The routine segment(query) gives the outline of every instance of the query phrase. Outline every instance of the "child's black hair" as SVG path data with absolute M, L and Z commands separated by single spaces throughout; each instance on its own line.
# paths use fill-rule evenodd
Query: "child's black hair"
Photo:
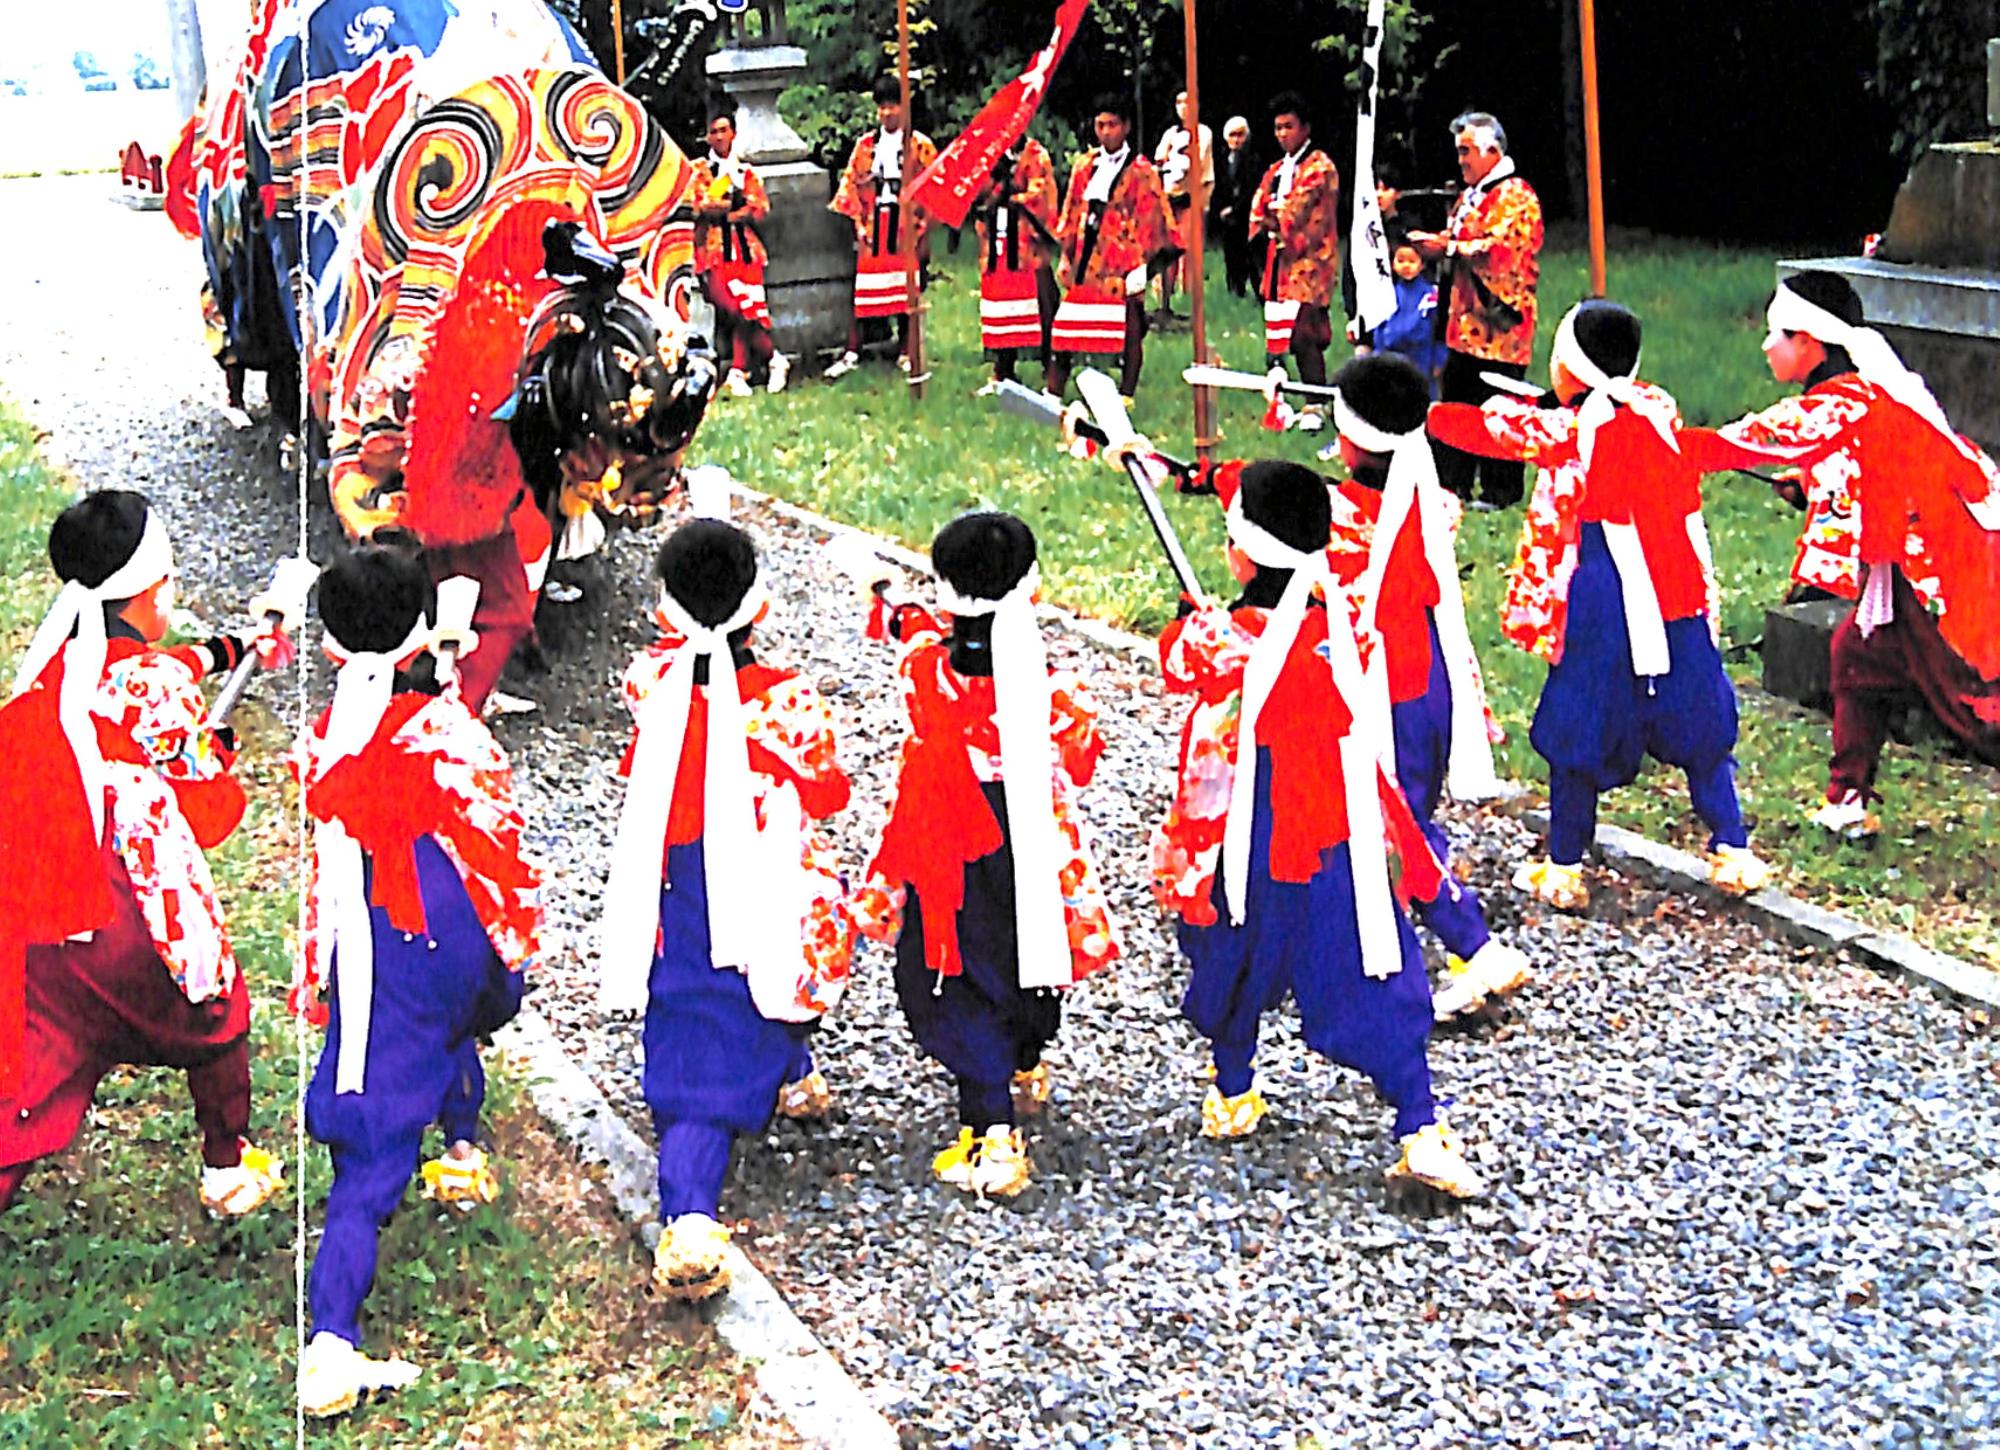
M 662 359 L 659 332 L 649 312 L 619 291 L 623 264 L 573 222 L 550 222 L 543 235 L 546 271 L 565 286 L 556 334 L 527 359 L 507 423 L 526 480 L 545 511 L 562 492 L 562 456 L 594 436 L 630 456 L 669 455 L 687 446 L 714 394 L 719 374 L 706 340 L 695 338 L 674 368 Z
M 397 649 L 421 619 L 435 619 L 436 589 L 427 569 L 416 555 L 402 546 L 363 543 L 336 556 L 319 576 L 317 591 L 319 615 L 328 634 L 345 650 L 355 653 L 379 653 Z
M 755 584 L 759 573 L 756 547 L 745 532 L 722 520 L 694 519 L 678 528 L 660 547 L 655 570 L 668 594 L 699 624 L 712 629 L 732 616 Z M 747 644 L 753 625 L 745 623 L 727 636 L 731 651 L 739 667 L 753 659 Z M 707 684 L 707 658 L 696 663 L 696 682 Z
M 105 489 L 91 492 L 59 514 L 52 525 L 47 546 L 49 559 L 57 576 L 65 582 L 76 582 L 94 590 L 132 559 L 144 535 L 150 505 L 144 495 L 124 489 Z
M 1302 465 L 1285 460 L 1262 460 L 1248 464 L 1242 471 L 1239 496 L 1244 517 L 1284 544 L 1302 552 L 1322 551 L 1328 546 L 1331 527 L 1331 508 L 1326 477 Z M 1292 577 L 1292 570 L 1259 564 L 1236 604 L 1274 607 Z
M 884 74 L 877 79 L 872 88 L 873 101 L 879 106 L 888 105 L 900 105 L 902 101 L 902 86 L 899 76 L 892 74 Z
M 1832 272 L 1805 270 L 1783 279 L 1783 286 L 1852 327 L 1866 326 L 1865 313 L 1858 295 L 1844 277 Z M 1808 382 L 1815 382 L 1856 370 L 1852 358 L 1845 348 L 1821 339 L 1828 360 Z
M 955 591 L 969 598 L 1000 599 L 1017 585 L 1037 562 L 1037 543 L 1030 526 L 1011 514 L 993 510 L 963 514 L 944 526 L 934 540 L 931 553 L 934 569 Z M 990 645 L 993 615 L 953 618 L 950 663 L 963 674 L 991 675 Z
M 1629 375 L 1639 360 L 1642 343 L 1642 327 L 1637 316 L 1621 304 L 1603 299 L 1590 299 L 1578 305 L 1572 324 L 1575 339 L 1587 357 L 1608 376 L 1614 378 Z
M 1105 92 L 1096 97 L 1092 104 L 1091 117 L 1106 114 L 1112 114 L 1125 121 L 1128 127 L 1132 124 L 1133 110 L 1130 98 L 1118 92 Z
M 1274 120 L 1280 115 L 1291 114 L 1309 129 L 1313 124 L 1313 116 L 1309 105 L 1301 94 L 1295 91 L 1287 90 L 1274 95 L 1267 103 L 1267 111 Z
M 1405 356 L 1391 352 L 1376 352 L 1351 358 L 1338 369 L 1332 381 L 1344 404 L 1366 423 L 1388 434 L 1405 434 L 1424 427 L 1430 404 L 1429 382 L 1419 367 Z

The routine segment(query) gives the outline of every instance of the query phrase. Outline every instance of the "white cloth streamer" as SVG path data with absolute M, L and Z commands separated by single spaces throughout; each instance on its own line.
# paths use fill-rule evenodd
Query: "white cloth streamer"
M 1223 871 L 1232 926 L 1245 923 L 1255 796 L 1259 719 L 1300 629 L 1315 589 L 1328 596 L 1328 662 L 1334 683 L 1353 719 L 1340 747 L 1351 866 L 1364 972 L 1372 978 L 1387 978 L 1403 968 L 1378 787 L 1378 766 L 1390 748 L 1388 723 L 1364 679 L 1355 642 L 1324 551 L 1296 551 L 1245 517 L 1240 497 L 1232 503 L 1227 520 L 1228 537 L 1244 555 L 1259 566 L 1293 571 L 1285 590 L 1252 649 L 1245 669 L 1238 732 L 1239 744 L 1224 832 Z
M 792 1007 L 803 956 L 800 929 L 806 894 L 796 798 L 785 808 L 776 789 L 766 795 L 767 825 L 759 832 L 748 749 L 747 719 L 728 636 L 756 619 L 768 600 L 761 585 L 754 586 L 727 619 L 712 628 L 701 625 L 664 589 L 659 600 L 662 615 L 687 641 L 637 712 L 638 737 L 616 837 L 602 924 L 600 1002 L 607 1011 L 644 1009 L 659 922 L 660 874 L 686 737 L 698 660 L 709 660 L 703 808 L 704 882 L 712 966 L 744 972 L 761 1013 L 784 1021 L 812 1016 Z
M 314 843 L 320 910 L 332 925 L 342 1037 L 336 1062 L 335 1093 L 365 1092 L 365 1073 L 372 1014 L 373 940 L 362 850 L 337 819 L 315 824 Z M 341 661 L 313 784 L 340 760 L 363 751 L 375 735 L 391 699 L 396 664 L 423 648 L 432 633 L 429 621 L 419 616 L 405 640 L 392 651 L 345 653 L 329 634 L 326 647 Z
M 1066 988 L 1075 980 L 1059 873 L 1065 858 L 1054 813 L 1055 750 L 1051 739 L 1051 691 L 1045 647 L 1032 602 L 1040 583 L 1039 569 L 1034 567 L 1000 599 L 968 598 L 940 579 L 939 606 L 961 619 L 991 615 L 995 720 L 1000 742 L 1002 780 L 1013 868 L 1019 979 L 1023 988 Z
M 101 839 L 104 826 L 105 767 L 90 710 L 103 677 L 108 646 L 103 605 L 137 596 L 174 574 L 172 547 L 157 511 L 148 509 L 140 540 L 130 558 L 96 587 L 67 580 L 33 635 L 18 667 L 13 693 L 18 696 L 30 687 L 68 641 L 57 705 L 58 719 L 78 768 L 92 821 L 94 839 Z
M 1364 636 L 1377 631 L 1377 611 L 1394 547 L 1413 508 L 1417 510 L 1426 565 L 1440 597 L 1434 613 L 1452 699 L 1446 787 L 1457 800 L 1488 800 L 1502 793 L 1486 728 L 1485 702 L 1469 633 L 1445 493 L 1436 472 L 1434 455 L 1425 428 L 1398 435 L 1377 428 L 1360 417 L 1337 393 L 1334 406 L 1336 429 L 1361 449 L 1391 459 L 1379 514 L 1372 535 L 1368 561 L 1357 591 L 1362 604 L 1360 631 Z M 1377 647 L 1369 673 L 1376 694 L 1386 709 L 1387 671 L 1384 649 Z
M 1597 432 L 1614 417 L 1618 405 L 1626 406 L 1648 422 L 1671 451 L 1679 453 L 1673 406 L 1660 396 L 1637 387 L 1638 358 L 1623 375 L 1610 376 L 1585 352 L 1575 335 L 1576 307 L 1563 317 L 1552 348 L 1552 364 L 1559 364 L 1588 392 L 1577 412 L 1578 451 L 1586 470 L 1591 464 Z M 1606 523 L 1602 526 L 1608 550 L 1619 576 L 1634 673 L 1642 677 L 1665 675 L 1671 667 L 1664 622 L 1646 556 L 1634 524 Z

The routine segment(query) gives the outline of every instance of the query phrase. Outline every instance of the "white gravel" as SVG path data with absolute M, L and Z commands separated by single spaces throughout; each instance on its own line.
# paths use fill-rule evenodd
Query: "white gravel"
M 1176 1013 L 1184 970 L 1144 887 L 1144 834 L 1163 807 L 1179 707 L 1163 699 L 1154 672 L 1059 640 L 1055 653 L 1090 667 L 1107 706 L 1108 755 L 1086 799 L 1126 933 L 1127 961 L 1076 992 L 1055 1049 L 1055 1112 L 1031 1134 L 1038 1184 L 1011 1206 L 977 1206 L 928 1182 L 927 1161 L 953 1126 L 947 1079 L 911 1047 L 895 1007 L 885 953 L 871 947 L 819 1050 L 843 1103 L 829 1126 L 782 1125 L 744 1145 L 724 1200 L 749 1249 L 913 1444 L 949 1446 L 1545 1445 L 1816 1446 L 2000 1443 L 2000 1052 L 1985 1018 L 1840 961 L 1771 944 L 1727 913 L 1602 875 L 1587 919 L 1544 915 L 1499 883 L 1529 837 L 1506 817 L 1463 815 L 1452 822 L 1498 929 L 1536 957 L 1542 981 L 1497 1020 L 1436 1041 L 1439 1093 L 1495 1191 L 1466 1209 L 1390 1202 L 1378 1178 L 1392 1154 L 1387 1112 L 1355 1077 L 1306 1054 L 1287 1020 L 1271 1023 L 1260 1067 L 1277 1112 L 1257 1138 L 1224 1146 L 1197 1137 L 1201 1043 Z M 47 453 L 91 481 L 143 487 L 171 508 L 189 604 L 218 617 L 238 608 L 295 528 L 290 484 L 275 477 L 275 440 L 228 430 L 194 306 L 200 257 L 159 219 L 110 205 L 102 177 L 0 187 L 18 224 L 0 242 L 0 390 L 48 431 Z M 610 684 L 639 641 L 650 538 L 626 537 L 550 631 L 552 673 L 510 685 L 544 701 L 544 713 L 504 722 L 565 943 L 540 975 L 535 1001 L 614 1100 L 637 1112 L 633 1029 L 595 1016 L 587 946 L 619 792 L 611 774 L 628 726 Z M 802 529 L 762 512 L 750 515 L 783 607 L 763 641 L 767 659 L 804 668 L 834 703 L 857 796 L 838 833 L 857 872 L 880 825 L 898 720 L 889 649 L 859 641 L 859 612 Z

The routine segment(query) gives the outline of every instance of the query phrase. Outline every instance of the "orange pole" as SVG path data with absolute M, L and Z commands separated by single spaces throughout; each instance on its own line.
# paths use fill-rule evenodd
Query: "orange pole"
M 1203 178 L 1209 157 L 1202 147 L 1198 80 L 1196 0 L 1184 0 L 1184 25 L 1186 58 L 1185 81 L 1189 114 L 1187 123 L 1192 164 L 1187 230 L 1186 285 L 1191 298 L 1192 361 L 1198 366 L 1209 362 L 1205 340 L 1204 225 L 1209 192 Z M 1194 442 L 1198 458 L 1205 462 L 1212 460 L 1216 439 L 1213 423 L 1213 391 L 1205 386 L 1193 387 Z
M 923 306 L 919 281 L 918 220 L 909 207 L 899 207 L 899 244 L 904 260 L 908 322 L 906 354 L 909 366 L 909 385 L 917 401 L 926 398 L 927 378 L 922 325 Z M 910 57 L 909 0 L 898 0 L 898 61 L 904 136 L 900 195 L 915 167 Z
M 1580 0 L 1580 26 L 1579 41 L 1581 56 L 1586 155 L 1591 288 L 1593 296 L 1604 297 L 1607 289 L 1607 279 L 1597 73 L 1595 46 L 1594 0 Z
M 624 86 L 626 74 L 623 39 L 622 12 L 622 0 L 611 0 L 611 12 L 614 36 L 614 60 L 616 80 L 620 86 Z

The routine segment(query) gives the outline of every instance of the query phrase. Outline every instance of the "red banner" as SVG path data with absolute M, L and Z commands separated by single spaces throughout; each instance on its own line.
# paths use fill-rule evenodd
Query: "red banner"
M 1045 95 L 1049 79 L 1076 32 L 1089 0 L 1063 0 L 1050 40 L 1021 75 L 1004 86 L 984 105 L 963 132 L 908 184 L 903 199 L 906 205 L 920 205 L 953 228 L 963 225 L 975 199 L 985 187 L 999 159 L 1025 131 Z

